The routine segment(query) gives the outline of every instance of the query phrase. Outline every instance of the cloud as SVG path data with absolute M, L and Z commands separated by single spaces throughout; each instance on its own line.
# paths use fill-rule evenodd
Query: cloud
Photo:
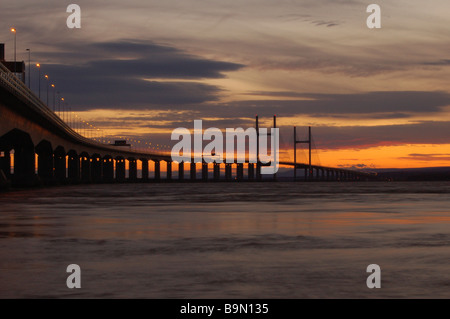
M 442 60 L 430 62 L 426 62 L 422 64 L 424 65 L 439 66 L 446 66 L 450 65 L 450 59 L 442 59 Z
M 313 137 L 316 143 L 316 147 L 320 149 L 360 149 L 381 146 L 390 146 L 410 144 L 448 144 L 450 140 L 450 122 L 427 121 L 413 124 L 371 126 L 367 127 L 353 126 L 338 127 L 326 126 L 313 127 L 312 130 Z
M 152 43 L 144 43 L 139 41 L 123 40 L 118 42 L 90 43 L 82 45 L 82 52 L 90 52 L 83 55 L 81 61 L 74 61 L 70 64 L 44 64 L 45 72 L 51 74 L 51 81 L 58 83 L 58 88 L 68 99 L 75 106 L 79 109 L 98 108 L 126 109 L 162 107 L 199 104 L 209 101 L 216 101 L 221 91 L 219 87 L 203 83 L 202 79 L 221 78 L 225 77 L 224 72 L 229 72 L 241 69 L 244 65 L 235 63 L 211 60 L 191 55 L 173 47 Z M 59 59 L 78 59 L 72 54 L 67 56 L 63 50 Z M 75 52 L 75 47 L 68 45 L 65 49 L 70 52 Z M 56 59 L 58 53 L 54 53 Z
M 409 155 L 404 157 L 400 157 L 398 158 L 404 160 L 423 161 L 427 161 L 425 162 L 432 161 L 450 161 L 450 154 L 408 154 Z
M 341 116 L 358 115 L 358 117 L 375 118 L 404 118 L 413 113 L 432 113 L 442 111 L 444 107 L 450 105 L 450 94 L 446 92 L 436 91 L 437 92 L 417 91 L 386 91 L 382 92 L 373 92 L 350 94 L 323 94 L 307 93 L 285 92 L 253 92 L 250 94 L 261 95 L 266 95 L 272 98 L 267 100 L 256 100 L 232 102 L 227 105 L 233 107 L 245 108 L 257 112 L 266 112 L 279 114 L 280 116 L 309 115 L 321 117 L 326 116 Z M 300 98 L 293 100 L 279 100 L 273 99 L 273 97 L 287 97 Z

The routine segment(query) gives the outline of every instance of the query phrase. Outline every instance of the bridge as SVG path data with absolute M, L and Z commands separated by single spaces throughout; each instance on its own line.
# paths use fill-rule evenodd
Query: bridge
M 10 185 L 19 187 L 41 185 L 49 185 L 57 183 L 72 183 L 142 181 L 168 181 L 197 180 L 201 181 L 216 180 L 263 180 L 260 171 L 262 163 L 239 163 L 231 164 L 183 162 L 179 163 L 173 162 L 169 153 L 133 150 L 125 147 L 102 143 L 81 135 L 73 129 L 45 104 L 5 65 L 0 62 L 0 186 Z M 365 180 L 373 177 L 372 175 L 356 171 L 298 163 L 294 162 L 280 162 L 283 166 L 293 167 L 295 172 L 299 169 L 305 169 L 304 180 Z M 149 174 L 149 165 L 152 161 L 154 168 L 153 178 Z M 161 165 L 165 161 L 165 179 L 161 175 Z M 173 175 L 173 165 L 177 165 L 178 176 Z M 198 166 L 201 166 L 201 177 L 197 175 Z M 186 178 L 185 174 L 185 165 L 190 171 Z M 140 169 L 138 174 L 138 160 Z M 244 168 L 248 170 L 244 175 Z M 221 171 L 225 171 L 222 177 Z

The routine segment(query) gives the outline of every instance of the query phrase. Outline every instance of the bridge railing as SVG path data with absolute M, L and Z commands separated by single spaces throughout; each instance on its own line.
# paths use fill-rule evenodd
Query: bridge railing
M 67 133 L 73 137 L 82 141 L 92 143 L 93 141 L 89 139 L 84 137 L 76 132 L 51 110 L 20 80 L 1 63 L 0 64 L 0 81 L 3 86 L 14 95 L 21 100 L 28 103 L 27 104 L 35 109 L 35 110 L 44 115 Z
M 48 119 L 72 138 L 81 143 L 104 148 L 106 145 L 85 137 L 75 131 L 36 96 L 32 90 L 31 90 L 19 79 L 0 62 L 0 84 L 20 100 L 21 100 Z

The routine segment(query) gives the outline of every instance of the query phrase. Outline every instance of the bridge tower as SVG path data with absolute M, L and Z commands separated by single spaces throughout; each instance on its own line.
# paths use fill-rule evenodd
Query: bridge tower
M 308 172 L 305 168 L 305 180 L 312 177 L 312 173 L 311 154 L 311 145 L 312 147 L 311 139 L 312 141 L 311 134 L 311 128 L 309 125 L 308 130 L 308 140 L 297 140 L 297 137 L 296 128 L 294 125 L 294 180 L 296 180 L 297 176 L 297 144 L 308 144 L 309 148 L 309 157 Z

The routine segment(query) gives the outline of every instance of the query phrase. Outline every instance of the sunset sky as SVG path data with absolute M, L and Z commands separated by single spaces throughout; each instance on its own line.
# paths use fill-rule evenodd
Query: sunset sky
M 169 134 L 177 127 L 193 128 L 193 120 L 202 119 L 205 127 L 249 127 L 254 125 L 254 117 L 257 113 L 266 127 L 270 126 L 273 114 L 277 114 L 284 159 L 292 160 L 292 150 L 293 126 L 298 126 L 299 138 L 306 137 L 307 127 L 311 125 L 320 165 L 332 166 L 387 168 L 402 167 L 450 166 L 450 25 L 448 0 L 419 1 L 295 0 L 210 0 L 158 1 L 128 0 L 64 1 L 0 0 L 0 42 L 6 43 L 6 59 L 13 60 L 13 35 L 9 28 L 17 28 L 17 59 L 28 61 L 27 48 L 31 48 L 32 63 L 42 63 L 41 75 L 48 74 L 74 111 L 80 116 L 112 136 L 125 136 L 143 141 L 172 145 Z M 366 8 L 371 2 L 381 6 L 382 29 L 368 29 Z M 82 9 L 81 29 L 68 29 L 66 8 L 71 3 L 77 3 Z M 33 68 L 32 88 L 37 91 L 37 70 Z

